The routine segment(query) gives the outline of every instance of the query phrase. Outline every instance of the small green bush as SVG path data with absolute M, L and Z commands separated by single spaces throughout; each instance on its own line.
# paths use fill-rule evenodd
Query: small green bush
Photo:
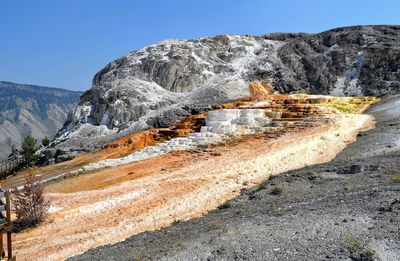
M 256 191 L 260 191 L 261 190 L 266 189 L 267 185 L 267 180 L 266 180 L 262 182 L 256 186 Z
M 46 147 L 50 144 L 51 141 L 50 140 L 47 136 L 43 138 L 41 143 L 42 143 L 43 146 Z
M 225 202 L 218 206 L 218 209 L 222 210 L 220 209 L 226 209 L 231 207 L 231 205 L 230 201 L 225 201 Z
M 269 194 L 272 195 L 280 195 L 282 193 L 282 189 L 277 187 L 276 187 L 272 189 Z

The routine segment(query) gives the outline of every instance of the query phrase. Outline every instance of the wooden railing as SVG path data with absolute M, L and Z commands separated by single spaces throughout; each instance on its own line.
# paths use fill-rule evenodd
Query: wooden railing
M 6 160 L 0 161 L 0 178 L 4 178 L 13 173 L 20 167 L 25 163 L 25 158 L 21 155 L 22 156 L 15 157 L 11 157 Z

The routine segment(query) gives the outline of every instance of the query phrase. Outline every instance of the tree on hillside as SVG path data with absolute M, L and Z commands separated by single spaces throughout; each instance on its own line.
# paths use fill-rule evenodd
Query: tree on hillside
M 22 144 L 22 153 L 25 157 L 25 161 L 30 165 L 34 165 L 39 159 L 39 157 L 40 156 L 36 155 L 37 149 L 37 140 L 33 137 L 30 135 L 28 135 L 24 140 Z
M 42 141 L 42 145 L 45 147 L 47 147 L 50 143 L 51 142 L 49 138 L 47 136 L 43 138 Z
M 30 227 L 35 226 L 43 221 L 46 217 L 49 204 L 44 197 L 43 186 L 39 179 L 33 174 L 28 174 L 25 178 L 25 186 L 20 190 L 16 189 L 12 191 L 12 200 L 13 210 L 16 215 L 16 223 L 17 227 L 22 228 Z

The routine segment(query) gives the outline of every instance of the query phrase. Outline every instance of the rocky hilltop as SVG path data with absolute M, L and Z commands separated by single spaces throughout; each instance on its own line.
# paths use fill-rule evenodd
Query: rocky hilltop
M 318 94 L 329 94 L 338 96 L 359 95 L 370 95 L 381 96 L 400 92 L 400 26 L 357 26 L 336 29 L 316 34 L 294 33 L 278 33 L 257 36 L 223 35 L 192 40 L 167 40 L 130 53 L 112 62 L 94 76 L 92 88 L 83 94 L 77 108 L 68 120 L 55 141 L 56 147 L 73 154 L 83 150 L 95 149 L 116 138 L 131 132 L 153 127 L 167 127 L 185 116 L 207 110 L 217 104 L 237 99 L 249 95 L 248 82 L 267 81 L 273 85 L 276 91 L 288 93 L 299 92 Z
M 67 113 L 73 109 L 78 103 L 81 93 L 67 90 L 30 85 L 18 84 L 0 81 L 0 159 L 6 158 L 10 151 L 12 144 L 20 145 L 24 137 L 28 135 L 32 135 L 40 140 L 46 136 L 52 138 L 63 125 L 67 117 Z

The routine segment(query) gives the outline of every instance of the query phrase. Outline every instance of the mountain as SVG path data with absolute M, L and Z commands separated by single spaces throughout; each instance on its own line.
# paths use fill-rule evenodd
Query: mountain
M 82 95 L 78 106 L 57 136 L 56 147 L 69 152 L 79 153 L 83 150 L 93 150 L 116 138 L 131 132 L 154 127 L 168 127 L 186 115 L 203 111 L 218 103 L 230 101 L 249 95 L 249 82 L 269 81 L 277 91 L 287 93 L 299 92 L 317 94 L 329 94 L 341 96 L 354 95 L 372 95 L 381 96 L 400 92 L 400 26 L 383 26 L 359 26 L 339 28 L 316 34 L 296 33 L 277 33 L 257 36 L 243 35 L 223 35 L 192 40 L 167 40 L 130 53 L 112 62 L 95 75 L 91 89 Z
M 40 141 L 46 136 L 52 138 L 63 125 L 67 117 L 68 112 L 72 110 L 77 104 L 79 100 L 80 92 L 72 91 L 61 89 L 13 83 L 0 81 L 0 158 L 5 158 L 10 152 L 12 144 L 20 145 L 23 139 L 28 135 L 32 135 Z

